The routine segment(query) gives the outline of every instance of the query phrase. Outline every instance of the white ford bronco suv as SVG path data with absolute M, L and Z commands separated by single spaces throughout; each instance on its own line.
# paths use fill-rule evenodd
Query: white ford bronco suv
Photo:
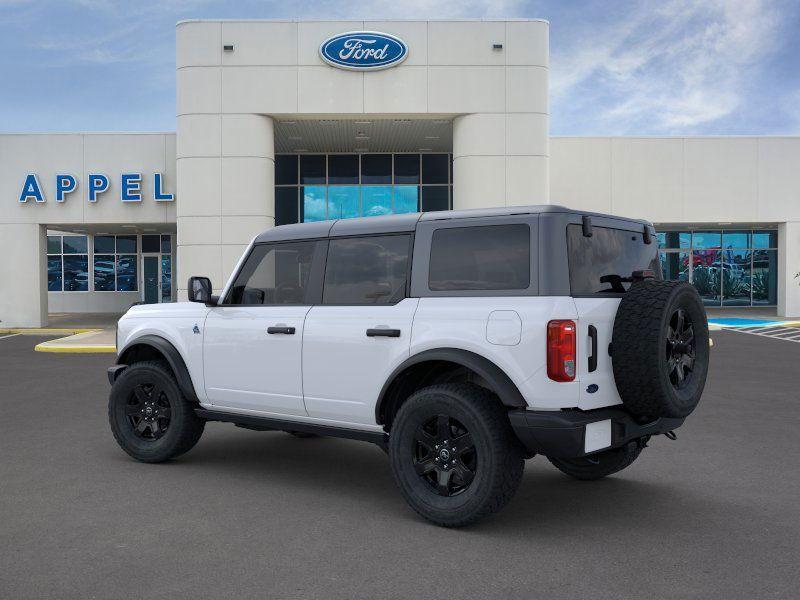
M 131 457 L 144 462 L 161 462 L 184 454 L 198 442 L 207 421 L 229 422 L 248 429 L 285 431 L 299 436 L 324 435 L 374 442 L 387 451 L 395 481 L 407 503 L 423 517 L 441 526 L 463 526 L 499 510 L 510 500 L 520 484 L 525 460 L 542 454 L 559 470 L 581 480 L 599 479 L 630 466 L 655 434 L 670 436 L 697 405 L 706 380 L 709 355 L 708 327 L 702 302 L 691 284 L 661 279 L 654 228 L 650 223 L 549 205 L 397 215 L 277 226 L 255 237 L 219 296 L 214 295 L 207 277 L 189 279 L 189 302 L 134 306 L 118 321 L 118 363 L 110 369 L 109 421 L 117 442 Z

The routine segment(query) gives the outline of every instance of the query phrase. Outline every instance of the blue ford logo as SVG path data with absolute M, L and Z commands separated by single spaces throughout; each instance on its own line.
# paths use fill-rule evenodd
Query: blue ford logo
M 334 67 L 355 70 L 378 70 L 394 66 L 402 62 L 406 58 L 408 51 L 407 45 L 400 39 L 390 34 L 366 31 L 344 33 L 330 38 L 320 45 L 320 54 L 323 60 Z

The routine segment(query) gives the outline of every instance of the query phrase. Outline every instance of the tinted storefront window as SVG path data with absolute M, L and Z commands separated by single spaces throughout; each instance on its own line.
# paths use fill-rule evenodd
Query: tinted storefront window
M 704 230 L 694 232 L 676 231 L 658 232 L 663 278 L 689 281 L 693 283 L 707 306 L 768 306 L 777 304 L 777 230 Z
M 310 221 L 426 211 L 448 210 L 452 205 L 452 157 L 448 154 L 377 154 L 276 155 L 275 217 L 276 225 Z

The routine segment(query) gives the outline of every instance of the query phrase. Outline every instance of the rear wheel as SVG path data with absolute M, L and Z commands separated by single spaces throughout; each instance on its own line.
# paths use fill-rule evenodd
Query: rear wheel
M 549 461 L 557 468 L 564 473 L 579 480 L 596 480 L 618 472 L 630 466 L 641 453 L 642 447 L 639 443 L 634 441 L 619 448 L 612 449 L 585 457 L 565 459 L 547 457 Z
M 113 385 L 109 398 L 108 413 L 112 433 L 122 449 L 136 460 L 152 463 L 164 461 L 178 456 L 188 451 L 197 443 L 204 429 L 205 421 L 195 415 L 194 406 L 183 397 L 172 373 L 166 364 L 158 361 L 148 361 L 133 364 L 122 372 Z
M 522 450 L 511 428 L 505 411 L 496 396 L 481 387 L 469 384 L 446 384 L 427 387 L 415 393 L 403 404 L 395 417 L 389 439 L 389 457 L 394 478 L 405 500 L 418 514 L 439 525 L 451 527 L 466 525 L 498 511 L 512 498 L 520 483 L 524 466 Z

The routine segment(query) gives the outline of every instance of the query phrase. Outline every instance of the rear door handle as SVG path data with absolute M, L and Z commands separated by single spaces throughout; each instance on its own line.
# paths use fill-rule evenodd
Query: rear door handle
M 295 334 L 295 327 L 281 326 L 272 326 L 267 328 L 267 334 L 282 334 L 291 335 Z
M 371 328 L 366 330 L 366 335 L 369 337 L 392 337 L 396 338 L 401 336 L 401 330 L 397 329 L 381 328 Z
M 593 372 L 597 369 L 598 351 L 598 336 L 596 327 L 593 325 L 588 325 L 588 332 L 591 342 L 591 354 L 588 359 L 588 372 Z

